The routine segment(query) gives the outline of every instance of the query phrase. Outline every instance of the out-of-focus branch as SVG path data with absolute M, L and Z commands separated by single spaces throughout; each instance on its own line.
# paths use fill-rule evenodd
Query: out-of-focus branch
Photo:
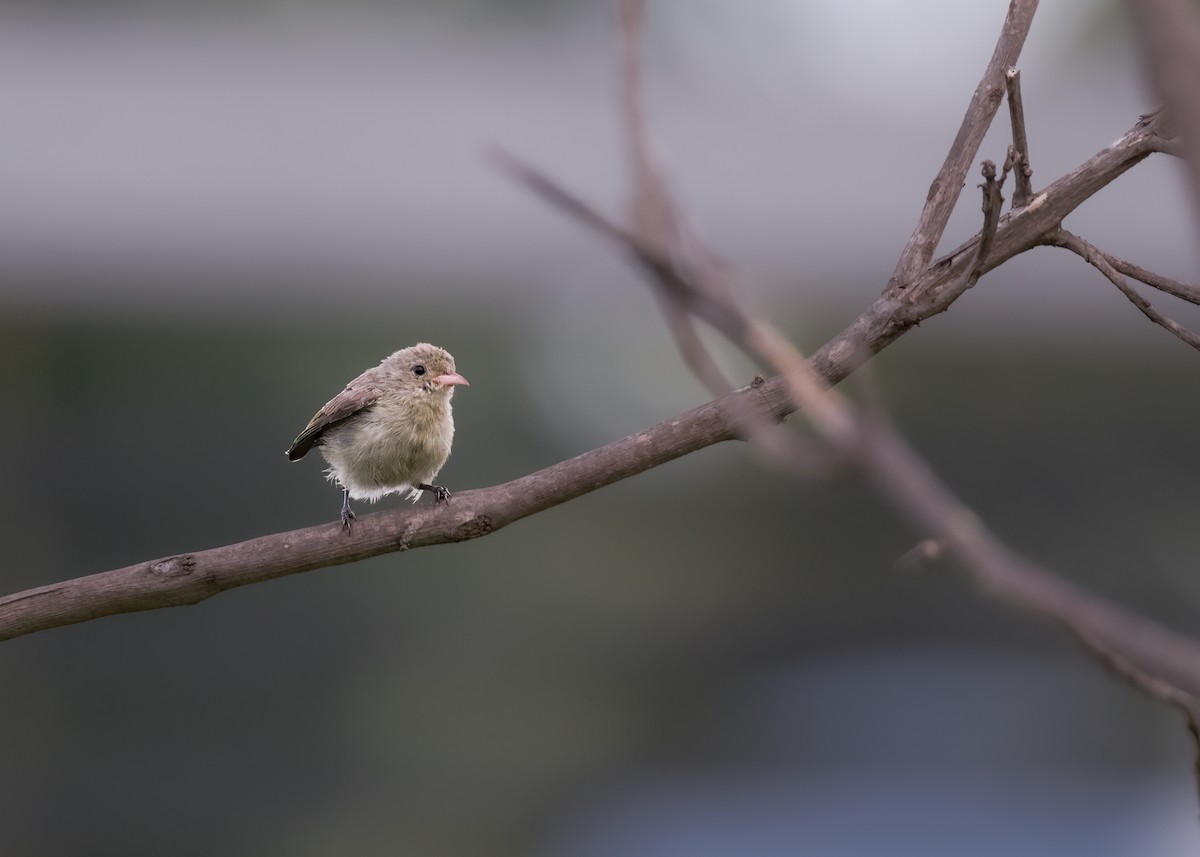
M 719 320 L 714 326 L 764 366 L 776 365 L 786 359 L 796 371 L 782 375 L 798 401 L 805 401 L 811 420 L 836 432 L 847 429 L 840 409 L 826 405 L 837 393 L 821 395 L 822 387 L 807 366 L 804 358 L 786 339 L 746 312 L 732 268 L 694 232 L 670 191 L 665 175 L 657 162 L 645 119 L 641 62 L 644 7 L 642 0 L 618 0 L 619 30 L 618 54 L 620 103 L 631 182 L 630 231 L 655 250 L 656 260 L 643 259 L 651 287 L 659 296 L 676 343 L 688 365 L 703 369 L 698 377 L 717 396 L 728 387 L 715 388 L 715 362 L 692 327 L 691 313 L 697 313 L 697 307 L 710 306 L 709 315 Z M 797 437 L 749 411 L 740 417 L 741 434 L 786 460 L 791 468 L 803 470 L 810 457 L 808 448 L 795 442 Z
M 1079 634 L 1080 643 L 1100 661 L 1110 673 L 1126 682 L 1144 694 L 1172 706 L 1183 716 L 1187 730 L 1194 746 L 1193 776 L 1198 792 L 1200 792 L 1200 716 L 1194 696 L 1157 677 L 1147 674 L 1118 654 L 1110 650 L 1097 640 Z
M 941 168 L 930 186 L 924 206 L 912 235 L 901 253 L 888 285 L 888 291 L 894 293 L 905 290 L 924 273 L 934 254 L 958 199 L 968 170 L 1003 98 L 1006 89 L 1005 74 L 1008 69 L 1014 67 L 1027 36 L 1038 5 L 1037 0 L 1011 0 L 1000 36 L 982 77 L 973 94 L 953 143 Z
M 1143 61 L 1151 81 L 1159 93 L 1167 111 L 1181 138 L 1183 155 L 1190 177 L 1194 212 L 1200 217 L 1200 86 L 1200 13 L 1192 0 L 1129 0 L 1142 46 Z
M 630 201 L 630 218 L 633 230 L 665 260 L 673 248 L 690 248 L 695 245 L 687 239 L 687 226 L 679 215 L 673 199 L 661 176 L 646 127 L 641 70 L 641 53 L 637 40 L 643 27 L 644 9 L 640 3 L 620 1 L 617 6 L 619 24 L 618 39 L 619 102 L 627 161 L 633 190 Z M 658 293 L 659 304 L 679 352 L 692 372 L 714 396 L 724 395 L 732 385 L 698 334 L 691 314 L 683 309 L 679 300 L 663 293 Z M 720 282 L 725 292 L 719 296 L 722 302 L 737 302 L 728 279 Z M 704 260 L 707 265 L 723 265 L 718 259 Z

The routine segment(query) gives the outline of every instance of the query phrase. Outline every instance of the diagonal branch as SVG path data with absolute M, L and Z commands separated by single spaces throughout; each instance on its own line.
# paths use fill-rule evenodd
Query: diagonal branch
M 731 411 L 748 407 L 780 419 L 787 404 L 777 389 L 756 383 L 640 432 L 505 484 L 483 489 L 456 492 L 451 502 L 435 506 L 409 506 L 358 517 L 351 540 L 344 537 L 338 522 L 262 537 L 235 544 L 156 560 L 0 597 L 0 640 L 111 615 L 196 603 L 230 589 L 322 567 L 349 563 L 387 553 L 482 537 L 523 518 L 716 443 L 734 438 Z

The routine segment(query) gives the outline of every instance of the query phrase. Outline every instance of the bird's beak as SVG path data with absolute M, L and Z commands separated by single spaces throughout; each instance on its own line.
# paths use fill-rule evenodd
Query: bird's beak
M 443 387 L 450 387 L 460 385 L 465 386 L 469 386 L 469 382 L 462 375 L 455 373 L 449 373 L 438 376 L 433 379 Z

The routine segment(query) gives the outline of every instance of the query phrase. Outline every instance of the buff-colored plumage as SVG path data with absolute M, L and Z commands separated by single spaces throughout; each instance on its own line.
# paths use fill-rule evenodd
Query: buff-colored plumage
M 433 491 L 439 501 L 449 498 L 448 490 L 431 484 L 450 454 L 454 430 L 451 401 L 455 386 L 468 384 L 457 372 L 451 354 L 426 342 L 397 351 L 349 383 L 345 389 L 320 409 L 286 452 L 290 460 L 299 460 L 315 445 L 329 464 L 327 475 L 344 489 L 342 520 L 347 530 L 354 515 L 348 504 L 349 498 L 374 501 L 390 493 L 408 492 L 415 501 L 425 489 Z

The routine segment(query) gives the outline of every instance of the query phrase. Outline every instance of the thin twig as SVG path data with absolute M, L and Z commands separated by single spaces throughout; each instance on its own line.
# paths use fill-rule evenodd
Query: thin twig
M 1099 271 L 1114 285 L 1149 319 L 1195 349 L 1200 350 L 1200 336 L 1157 310 L 1149 301 L 1130 285 L 1126 279 L 1114 266 L 1107 255 L 1081 237 L 1061 228 L 1046 236 L 1045 243 L 1050 246 L 1062 247 L 1075 253 Z
M 1031 180 L 1032 172 L 1020 84 L 1020 70 L 1012 66 L 1006 71 L 1005 78 L 1015 159 L 1015 188 L 1013 194 L 1012 207 L 1017 208 L 1025 207 L 1033 196 Z
M 962 189 L 967 172 L 1003 98 L 1005 91 L 1005 71 L 1015 65 L 1028 33 L 1038 5 L 1037 0 L 1011 0 L 1002 29 L 991 58 L 973 94 L 958 131 L 942 166 L 930 186 L 925 204 L 912 235 L 900 255 L 893 273 L 888 282 L 888 290 L 894 295 L 910 287 L 923 273 L 933 257 Z
M 1001 186 L 1005 183 L 1006 179 L 1017 163 L 1019 159 L 1018 152 L 1011 143 L 1007 147 L 1006 156 L 1002 164 L 1002 171 L 998 181 Z
M 1195 305 L 1200 305 L 1200 287 L 1189 284 L 1152 272 L 1133 263 L 1115 256 L 1105 251 L 1104 256 L 1114 268 L 1122 273 L 1163 292 Z
M 997 232 L 1004 200 L 1000 190 L 1004 181 L 1003 175 L 997 182 L 995 163 L 989 160 L 984 160 L 980 171 L 985 181 L 978 186 L 982 192 L 981 210 L 983 214 L 983 222 L 974 258 L 971 265 L 963 270 L 962 275 L 952 288 L 935 296 L 942 312 L 948 309 L 951 303 L 976 284 L 983 274 Z M 1005 162 L 1005 177 L 1015 155 L 1013 148 L 1009 146 L 1009 156 Z

